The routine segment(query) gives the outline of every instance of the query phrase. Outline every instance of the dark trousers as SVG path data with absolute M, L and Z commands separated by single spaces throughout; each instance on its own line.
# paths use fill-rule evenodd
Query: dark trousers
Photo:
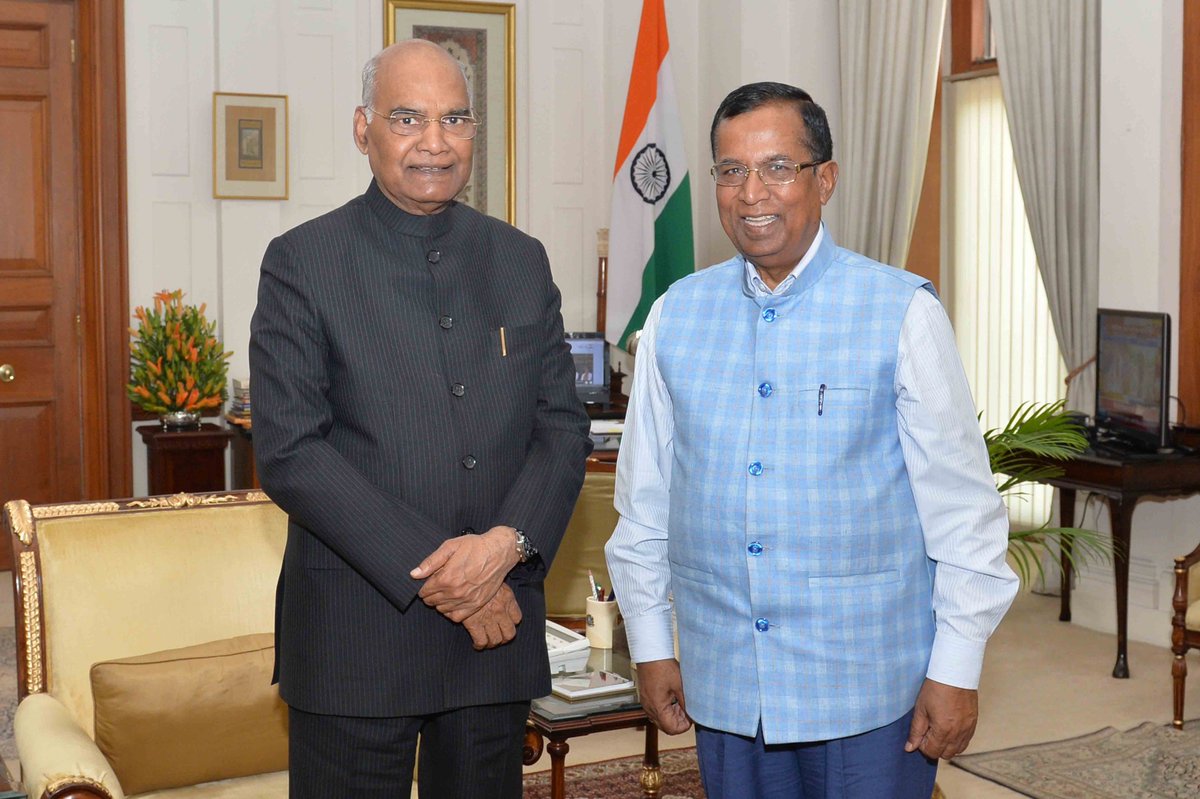
M 419 796 L 423 799 L 519 799 L 522 795 L 522 749 L 530 702 L 522 702 L 464 708 L 428 716 L 391 718 L 364 718 L 314 714 L 289 708 L 289 796 L 293 799 L 330 799 L 334 797 L 373 797 L 393 799 L 410 795 L 418 737 L 420 738 L 418 780 Z
M 754 739 L 696 726 L 697 751 L 702 780 L 708 799 L 930 799 L 939 763 L 918 752 L 906 753 L 904 749 L 912 719 L 911 711 L 902 718 L 884 727 L 847 738 L 807 743 L 764 745 L 761 728 Z

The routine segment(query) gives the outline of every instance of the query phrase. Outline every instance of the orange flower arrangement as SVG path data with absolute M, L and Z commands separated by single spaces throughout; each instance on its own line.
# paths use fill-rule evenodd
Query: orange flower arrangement
M 130 353 L 131 379 L 127 386 L 127 394 L 134 403 L 144 410 L 161 414 L 179 411 L 198 412 L 220 408 L 226 398 L 227 362 L 232 353 L 224 351 L 215 335 L 215 323 L 205 320 L 205 306 L 183 305 L 183 290 L 163 291 L 154 294 L 153 311 L 139 305 L 133 315 L 139 326 L 130 329 L 131 339 Z

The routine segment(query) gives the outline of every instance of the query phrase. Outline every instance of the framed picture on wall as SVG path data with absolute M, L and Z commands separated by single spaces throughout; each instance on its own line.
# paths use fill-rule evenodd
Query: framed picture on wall
M 283 95 L 264 95 L 233 93 L 213 93 L 213 197 L 224 199 L 288 199 L 288 142 L 287 97 Z
M 471 178 L 458 199 L 481 212 L 513 223 L 515 219 L 515 5 L 510 3 L 474 2 L 443 2 L 436 0 L 385 0 L 385 44 L 415 38 L 430 40 L 444 47 L 463 65 L 468 81 L 474 112 L 482 123 L 475 141 Z

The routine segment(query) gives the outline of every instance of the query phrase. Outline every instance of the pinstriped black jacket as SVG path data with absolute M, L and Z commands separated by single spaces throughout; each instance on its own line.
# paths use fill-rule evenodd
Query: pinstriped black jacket
M 457 203 L 434 216 L 412 216 L 397 208 L 373 183 L 364 195 L 273 240 L 264 255 L 250 341 L 256 460 L 263 488 L 289 516 L 288 541 L 277 594 L 276 673 L 285 702 L 309 712 L 359 716 L 419 715 L 459 707 L 532 698 L 549 693 L 542 582 L 572 511 L 590 448 L 587 416 L 575 393 L 573 364 L 564 339 L 559 297 L 542 244 L 514 228 Z M 420 584 L 407 573 L 444 540 L 468 530 L 482 532 L 499 523 L 523 529 L 542 555 L 507 577 L 525 617 L 513 642 L 492 650 L 474 652 L 468 632 L 416 599 Z

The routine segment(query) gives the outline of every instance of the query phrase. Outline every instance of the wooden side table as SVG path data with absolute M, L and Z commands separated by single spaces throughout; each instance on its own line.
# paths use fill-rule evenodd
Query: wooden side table
M 167 431 L 159 424 L 138 426 L 136 429 L 147 446 L 148 464 L 148 493 L 152 495 L 225 490 L 225 465 L 224 452 L 234 432 L 215 424 L 204 423 L 199 430 Z

